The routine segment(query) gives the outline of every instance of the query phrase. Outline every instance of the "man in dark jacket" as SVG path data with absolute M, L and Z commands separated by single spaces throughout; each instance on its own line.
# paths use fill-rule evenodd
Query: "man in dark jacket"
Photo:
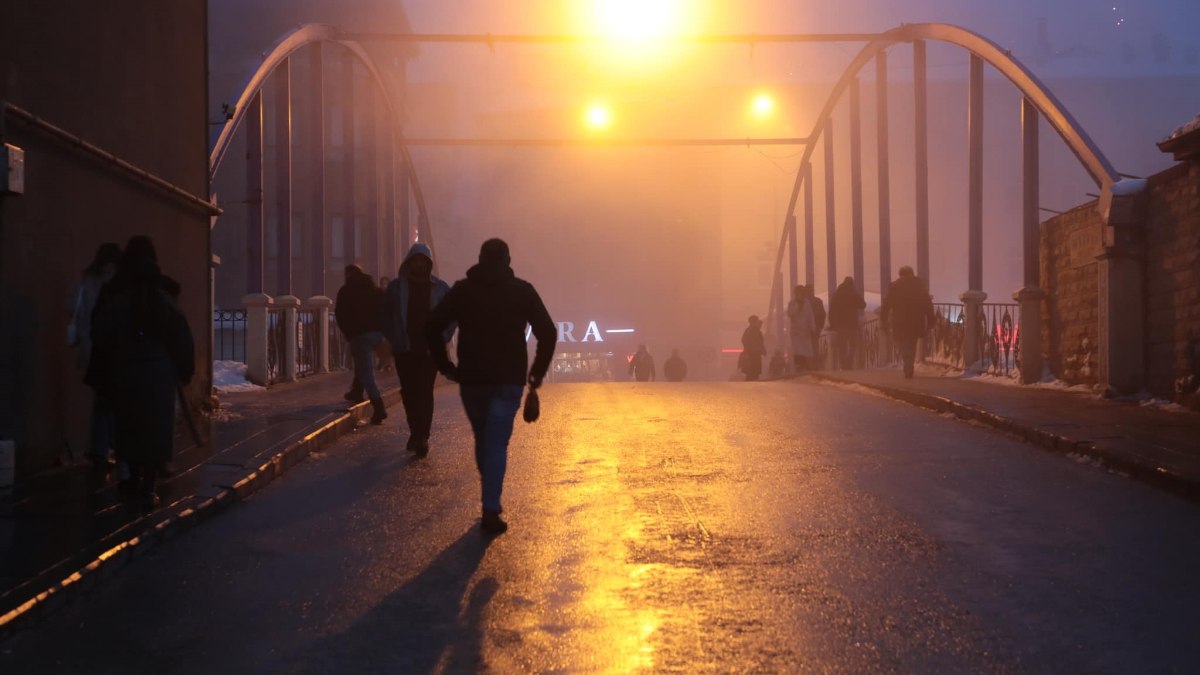
M 426 244 L 418 242 L 412 245 L 394 280 L 389 284 L 383 307 L 382 323 L 385 336 L 391 345 L 410 434 L 406 448 L 423 458 L 428 453 L 434 406 L 434 388 L 437 370 L 431 356 L 425 330 L 430 315 L 450 290 L 448 284 L 432 274 L 432 252 Z M 444 338 L 448 340 L 454 329 L 452 325 L 445 330 Z
M 675 382 L 683 381 L 686 377 L 688 372 L 686 362 L 679 354 L 678 349 L 673 349 L 671 355 L 664 364 L 664 374 L 668 381 Z
M 345 283 L 337 293 L 335 309 L 335 318 L 338 326 L 350 345 L 354 367 L 354 376 L 350 391 L 345 394 L 345 398 L 353 403 L 362 402 L 364 389 L 373 407 L 372 424 L 380 425 L 387 415 L 375 378 L 374 348 L 381 340 L 380 312 L 382 294 L 369 276 L 359 266 L 351 264 L 344 267 Z
M 556 328 L 539 295 L 531 284 L 515 277 L 511 268 L 508 245 L 500 239 L 490 239 L 482 245 L 477 265 L 468 270 L 466 278 L 457 282 L 433 312 L 426 330 L 431 355 L 438 369 L 449 378 L 460 382 L 460 395 L 475 437 L 475 459 L 481 479 L 482 503 L 482 529 L 490 535 L 506 532 L 507 524 L 501 517 L 501 495 L 507 460 L 507 449 L 525 382 L 534 390 L 541 385 L 553 357 L 557 336 Z M 457 367 L 447 356 L 445 331 L 457 323 L 459 332 Z M 525 330 L 528 324 L 537 340 L 534 362 L 527 372 L 528 359 Z
M 640 344 L 629 364 L 629 373 L 634 376 L 636 380 L 640 382 L 651 381 L 656 378 L 656 373 L 654 361 L 644 344 Z
M 890 331 L 897 343 L 904 365 L 904 376 L 910 380 L 913 376 L 917 340 L 924 337 L 936 318 L 930 297 L 923 281 L 916 277 L 911 266 L 902 266 L 899 271 L 899 278 L 891 283 L 883 299 L 880 314 L 880 321 L 885 331 Z
M 847 276 L 837 288 L 830 302 L 828 317 L 830 327 L 833 331 L 833 364 L 843 370 L 853 370 L 859 349 L 860 324 L 859 320 L 860 314 L 865 307 L 865 302 L 858 290 L 853 277 Z

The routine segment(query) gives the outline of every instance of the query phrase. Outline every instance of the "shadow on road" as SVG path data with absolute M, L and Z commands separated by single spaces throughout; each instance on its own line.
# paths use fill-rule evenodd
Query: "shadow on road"
M 422 572 L 392 593 L 344 632 L 320 640 L 298 655 L 291 672 L 313 675 L 321 673 L 373 672 L 418 673 L 476 671 L 482 664 L 481 651 L 486 607 L 498 588 L 498 582 L 489 576 L 475 584 L 465 602 L 471 580 L 482 561 L 491 540 L 473 526 L 431 561 Z

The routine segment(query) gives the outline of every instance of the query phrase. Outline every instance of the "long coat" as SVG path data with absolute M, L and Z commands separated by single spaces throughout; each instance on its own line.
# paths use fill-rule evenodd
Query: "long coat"
M 815 354 L 815 347 L 817 332 L 812 303 L 805 300 L 798 302 L 794 299 L 789 302 L 787 310 L 790 323 L 790 336 L 793 355 L 808 358 L 812 358 Z
M 184 316 L 157 279 L 138 282 L 123 282 L 119 278 L 105 288 L 93 312 L 91 331 L 93 350 L 86 381 L 111 403 L 115 424 L 113 443 L 119 460 L 141 464 L 164 463 L 172 457 L 174 446 L 176 386 L 190 380 L 194 372 L 194 346 L 191 331 Z
M 754 325 L 746 327 L 741 339 L 743 350 L 740 360 L 741 371 L 750 376 L 757 377 L 762 371 L 762 359 L 766 353 L 764 337 L 760 329 Z
M 880 313 L 881 321 L 890 326 L 893 333 L 898 339 L 917 339 L 923 337 L 936 318 L 930 297 L 922 281 L 916 276 L 899 277 L 891 283 L 881 305 Z

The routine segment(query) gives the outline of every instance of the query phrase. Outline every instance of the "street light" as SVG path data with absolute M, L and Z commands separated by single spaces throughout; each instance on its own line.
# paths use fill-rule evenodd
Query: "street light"
M 584 116 L 584 121 L 587 126 L 594 131 L 600 131 L 606 129 L 611 125 L 612 117 L 610 108 L 605 103 L 592 103 L 586 110 Z
M 682 16 L 682 0 L 592 0 L 592 23 L 596 33 L 612 39 L 626 41 L 660 39 L 678 31 Z
M 769 94 L 764 92 L 756 95 L 753 100 L 751 106 L 751 112 L 756 118 L 763 119 L 770 117 L 774 113 L 775 107 L 775 103 L 774 98 Z

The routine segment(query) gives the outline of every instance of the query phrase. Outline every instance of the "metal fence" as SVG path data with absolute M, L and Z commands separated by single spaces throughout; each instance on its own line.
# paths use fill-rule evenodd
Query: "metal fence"
M 1019 328 L 1015 319 L 1019 305 L 1012 303 L 986 303 L 981 306 L 977 350 L 983 370 L 991 374 L 1013 377 L 1020 369 Z M 926 360 L 958 368 L 966 368 L 974 364 L 964 364 L 966 333 L 964 306 L 960 304 L 946 303 L 935 303 L 936 320 L 932 333 L 931 346 L 926 356 Z
M 328 333 L 329 347 L 329 366 L 331 370 L 353 368 L 352 358 L 349 344 L 345 339 L 341 331 L 337 326 L 336 319 L 334 312 L 330 312 Z
M 213 316 L 213 342 L 214 360 L 246 362 L 246 349 L 247 341 L 246 337 L 247 323 L 246 311 L 244 309 L 230 310 L 215 309 Z
M 319 349 L 317 313 L 311 309 L 299 309 L 297 313 L 296 329 L 297 351 L 297 366 L 296 371 L 297 377 L 305 377 L 315 373 L 319 364 Z
M 270 382 L 278 382 L 282 375 L 282 364 L 285 348 L 285 326 L 282 309 L 270 308 L 268 312 L 268 374 Z

